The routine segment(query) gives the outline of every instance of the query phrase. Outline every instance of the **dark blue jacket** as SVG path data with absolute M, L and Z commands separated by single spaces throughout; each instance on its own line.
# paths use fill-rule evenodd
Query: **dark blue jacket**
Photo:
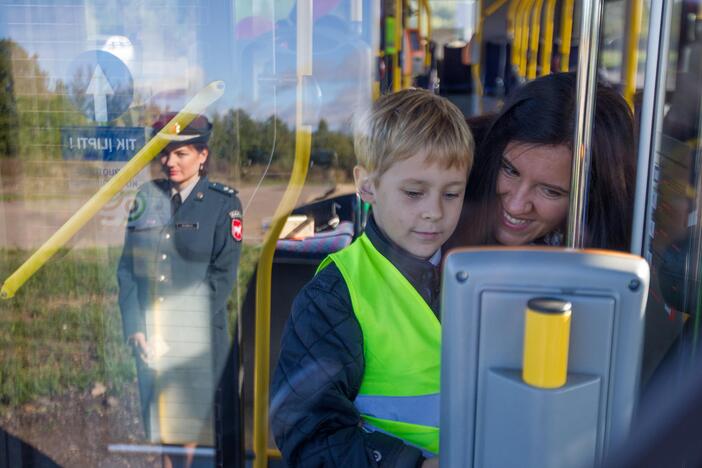
M 272 380 L 271 423 L 276 442 L 288 464 L 294 467 L 415 467 L 421 465 L 423 458 L 420 450 L 404 444 L 401 440 L 378 432 L 368 433 L 361 429 L 360 415 L 353 403 L 358 393 L 364 373 L 363 334 L 354 313 L 347 287 L 337 267 L 332 263 L 313 278 L 300 292 L 293 303 L 292 314 L 284 330 L 279 361 Z M 440 292 L 439 269 L 428 262 L 410 255 L 388 240 L 380 231 L 371 216 L 366 232 L 369 239 L 382 255 L 389 259 L 420 293 L 438 317 Z

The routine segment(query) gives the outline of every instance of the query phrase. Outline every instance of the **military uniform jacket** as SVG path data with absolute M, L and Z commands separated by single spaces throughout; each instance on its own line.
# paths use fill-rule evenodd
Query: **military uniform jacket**
M 138 364 L 142 402 L 148 437 L 154 441 L 177 443 L 194 441 L 212 443 L 212 406 L 215 390 L 226 360 L 229 347 L 226 304 L 236 278 L 241 242 L 241 206 L 234 190 L 203 177 L 197 183 L 183 204 L 171 215 L 171 184 L 166 180 L 156 180 L 143 185 L 138 192 L 128 220 L 123 253 L 118 267 L 119 295 L 125 338 L 142 331 L 150 346 L 148 362 Z
M 207 177 L 202 177 L 177 212 L 171 217 L 171 184 L 166 180 L 158 180 L 147 183 L 140 188 L 129 216 L 123 252 L 118 268 L 119 302 L 122 313 L 125 337 L 140 331 L 145 333 L 145 314 L 158 303 L 171 302 L 173 297 L 183 297 L 185 292 L 197 296 L 187 302 L 205 301 L 212 314 L 213 324 L 226 330 L 226 303 L 234 284 L 240 252 L 240 233 L 232 232 L 241 226 L 241 205 L 235 191 L 223 185 L 209 182 Z

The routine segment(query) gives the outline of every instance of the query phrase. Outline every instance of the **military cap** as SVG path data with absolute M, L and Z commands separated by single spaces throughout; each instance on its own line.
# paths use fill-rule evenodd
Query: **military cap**
M 174 123 L 167 127 L 164 132 L 165 138 L 171 141 L 168 146 L 174 145 L 195 144 L 201 143 L 207 144 L 212 128 L 212 125 L 206 117 L 199 115 L 192 120 L 184 129 L 179 124 Z M 174 112 L 160 115 L 156 122 L 152 125 L 153 135 L 162 130 L 177 114 Z

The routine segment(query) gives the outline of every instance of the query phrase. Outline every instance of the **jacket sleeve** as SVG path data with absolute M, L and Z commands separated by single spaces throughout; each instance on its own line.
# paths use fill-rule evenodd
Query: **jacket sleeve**
M 279 361 L 272 382 L 271 423 L 276 442 L 288 464 L 294 467 L 419 467 L 423 460 L 420 450 L 406 445 L 399 439 L 377 432 L 370 433 L 361 428 L 361 418 L 353 402 L 359 390 L 364 372 L 363 341 L 362 332 L 353 312 L 347 287 L 335 265 L 331 264 L 302 289 L 293 303 L 292 314 L 284 330 Z
M 231 224 L 232 219 L 229 214 L 235 211 L 241 212 L 241 205 L 237 195 L 231 195 L 224 203 L 216 221 L 212 254 L 208 271 L 208 279 L 212 295 L 212 310 L 221 311 L 225 309 L 236 279 L 241 248 L 241 241 L 237 241 L 232 237 Z
M 138 284 L 134 275 L 133 262 L 133 254 L 132 237 L 128 229 L 126 229 L 123 251 L 118 265 L 117 276 L 119 287 L 119 304 L 122 317 L 124 337 L 126 339 L 135 333 L 145 331 L 145 319 L 141 309 L 138 292 Z

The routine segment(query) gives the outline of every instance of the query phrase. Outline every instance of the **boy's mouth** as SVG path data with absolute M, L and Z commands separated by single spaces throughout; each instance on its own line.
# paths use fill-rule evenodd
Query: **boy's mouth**
M 441 233 L 437 231 L 421 231 L 415 230 L 414 233 L 416 235 L 422 239 L 427 240 L 433 240 L 439 237 Z

